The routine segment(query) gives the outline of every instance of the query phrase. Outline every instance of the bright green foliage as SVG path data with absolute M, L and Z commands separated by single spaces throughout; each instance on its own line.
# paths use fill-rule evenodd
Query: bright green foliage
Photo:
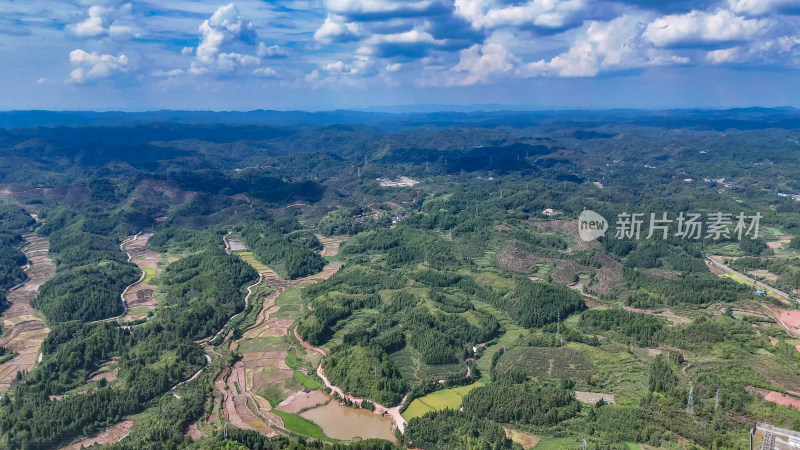
M 177 335 L 193 340 L 211 336 L 224 326 L 231 316 L 243 310 L 246 292 L 245 285 L 257 281 L 258 275 L 254 269 L 237 256 L 217 250 L 202 253 L 186 257 L 168 266 L 162 276 L 161 288 L 165 294 L 164 308 L 159 314 L 160 322 L 166 329 L 173 330 Z
M 431 412 L 421 417 L 411 419 L 408 423 L 404 437 L 404 443 L 411 448 L 439 449 L 456 448 L 482 448 L 495 450 L 512 448 L 512 441 L 506 437 L 505 429 L 497 423 L 482 417 L 468 416 L 452 410 L 448 409 L 441 411 Z
M 300 225 L 295 221 L 287 219 L 275 222 L 249 222 L 242 231 L 242 237 L 257 259 L 274 270 L 283 277 L 293 279 L 317 273 L 324 267 L 325 262 L 318 252 L 322 247 L 314 235 L 300 229 Z
M 333 353 L 323 361 L 323 366 L 326 376 L 335 384 L 347 392 L 360 397 L 368 398 L 386 406 L 395 405 L 399 402 L 406 388 L 406 383 L 402 378 L 391 360 L 380 350 L 355 346 L 346 348 Z

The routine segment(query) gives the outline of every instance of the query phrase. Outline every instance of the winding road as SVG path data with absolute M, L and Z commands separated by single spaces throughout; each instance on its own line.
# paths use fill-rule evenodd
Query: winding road
M 728 266 L 717 261 L 708 256 L 705 256 L 707 261 L 716 267 L 742 278 L 751 283 L 766 290 L 773 292 L 779 296 L 791 301 L 800 302 L 797 298 L 793 297 L 786 293 L 755 279 L 733 269 Z
M 259 274 L 259 277 L 257 281 L 247 287 L 247 294 L 245 297 L 245 304 L 244 309 L 240 312 L 230 317 L 230 318 L 220 330 L 211 338 L 206 340 L 210 342 L 215 340 L 225 331 L 228 326 L 234 319 L 243 314 L 247 310 L 249 303 L 250 296 L 252 295 L 252 288 L 253 288 L 261 283 L 263 279 L 263 275 Z M 215 345 L 220 345 L 224 342 L 221 342 Z
M 120 295 L 120 299 L 122 307 L 122 313 L 116 316 L 108 318 L 96 320 L 89 323 L 99 323 L 113 321 L 118 319 L 126 315 L 128 311 L 127 304 L 125 297 L 126 294 L 130 288 L 144 280 L 146 276 L 146 272 L 144 270 L 138 269 L 141 270 L 141 274 L 138 280 L 128 285 Z M 132 256 L 125 248 L 125 245 L 136 240 L 141 235 L 141 231 L 135 235 L 127 238 L 120 243 L 120 249 L 126 252 L 127 258 L 127 262 L 131 262 Z

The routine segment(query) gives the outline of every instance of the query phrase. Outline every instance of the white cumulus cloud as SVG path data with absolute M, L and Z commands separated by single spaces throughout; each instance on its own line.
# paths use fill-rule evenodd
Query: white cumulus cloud
M 338 42 L 344 42 L 356 40 L 363 34 L 360 25 L 355 22 L 345 22 L 345 19 L 340 16 L 334 15 L 328 15 L 323 24 L 315 31 L 314 36 L 316 41 L 328 44 Z
M 278 45 L 274 45 L 268 46 L 262 42 L 260 42 L 257 49 L 257 55 L 262 58 L 283 58 L 288 56 L 287 50 L 283 48 Z
M 70 77 L 67 81 L 78 83 L 84 83 L 90 80 L 108 78 L 116 73 L 125 72 L 131 69 L 130 61 L 126 55 L 122 54 L 115 56 L 108 54 L 89 53 L 81 49 L 76 49 L 71 52 L 69 56 L 70 62 L 77 67 L 71 72 Z
M 75 36 L 83 38 L 98 38 L 107 36 L 116 37 L 126 37 L 140 34 L 138 29 L 131 24 L 132 6 L 130 2 L 119 6 L 111 6 L 95 5 L 90 7 L 88 11 L 88 17 L 84 20 L 68 27 L 68 28 Z M 127 19 L 129 24 L 125 25 Z
M 585 35 L 575 40 L 569 50 L 549 60 L 541 60 L 527 64 L 520 69 L 520 75 L 526 76 L 588 77 L 596 75 L 601 72 L 622 70 L 655 66 L 685 64 L 689 62 L 689 58 L 670 53 L 663 49 L 655 48 L 641 36 L 645 28 L 642 17 L 631 15 L 625 15 L 606 22 L 594 21 L 586 28 Z
M 257 76 L 271 78 L 276 78 L 279 76 L 278 75 L 277 71 L 272 68 L 266 67 L 261 67 L 261 68 L 254 69 L 253 74 Z
M 351 63 L 346 63 L 342 61 L 337 61 L 326 64 L 321 68 L 330 73 L 361 77 L 365 77 L 377 74 L 377 68 L 374 60 L 367 56 L 356 56 Z
M 774 12 L 786 7 L 795 7 L 799 6 L 797 0 L 728 0 L 729 6 L 732 11 L 738 14 L 757 15 L 763 15 L 769 13 Z
M 800 36 L 782 36 L 777 38 L 758 41 L 723 49 L 713 50 L 706 53 L 705 60 L 712 64 L 762 64 L 796 66 L 800 65 Z
M 252 23 L 243 19 L 234 4 L 230 3 L 217 9 L 212 16 L 204 21 L 199 28 L 202 38 L 200 43 L 194 52 L 196 56 L 189 69 L 192 74 L 220 73 L 231 72 L 242 66 L 258 65 L 260 61 L 258 57 L 234 52 L 223 52 L 223 46 L 237 42 L 251 43 L 255 38 L 255 33 Z
M 325 5 L 329 10 L 339 14 L 346 15 L 372 14 L 381 13 L 410 14 L 423 12 L 429 9 L 437 2 L 433 0 L 422 0 L 420 1 L 408 0 L 326 0 Z
M 714 12 L 710 12 L 695 10 L 685 14 L 679 14 L 664 16 L 656 19 L 648 25 L 643 35 L 645 39 L 657 46 L 662 47 L 681 45 L 699 45 L 748 40 L 767 32 L 773 24 L 770 19 L 760 19 L 748 18 L 734 14 L 731 10 L 721 9 Z
M 495 0 L 455 0 L 455 11 L 470 22 L 473 27 L 480 29 L 485 28 L 489 29 L 508 26 L 534 26 L 544 28 L 561 28 L 568 24 L 578 12 L 585 8 L 584 0 L 531 0 L 517 4 L 509 4 Z
M 499 76 L 512 72 L 515 66 L 519 61 L 505 46 L 495 43 L 477 44 L 460 52 L 460 59 L 457 65 L 451 68 L 445 75 L 444 86 L 463 86 L 489 82 Z

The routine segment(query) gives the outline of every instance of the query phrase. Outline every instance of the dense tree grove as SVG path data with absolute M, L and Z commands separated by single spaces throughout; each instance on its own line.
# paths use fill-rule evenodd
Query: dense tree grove
M 175 332 L 179 336 L 193 340 L 211 336 L 223 327 L 229 318 L 244 309 L 245 286 L 257 280 L 259 275 L 253 268 L 238 257 L 216 250 L 188 256 L 170 265 L 164 273 L 161 288 L 164 293 L 164 309 L 159 315 L 158 324 L 165 329 Z
M 162 252 L 172 251 L 179 252 L 190 252 L 222 248 L 224 246 L 222 239 L 225 233 L 210 229 L 200 231 L 182 227 L 173 226 L 167 227 L 159 228 L 147 242 L 147 247 L 155 251 Z
M 26 276 L 22 267 L 27 263 L 27 257 L 17 248 L 21 243 L 22 239 L 18 236 L 0 234 L 0 311 L 4 308 L 6 301 L 5 295 L 7 290 L 17 285 L 25 280 Z
M 318 254 L 322 247 L 318 240 L 310 233 L 302 230 L 299 224 L 295 221 L 286 219 L 274 222 L 250 222 L 242 229 L 242 237 L 257 259 L 274 270 L 283 277 L 293 279 L 313 274 L 321 271 L 326 261 Z
M 651 292 L 658 300 L 660 304 L 668 305 L 689 304 L 701 305 L 716 302 L 731 302 L 736 300 L 750 289 L 746 286 L 727 278 L 720 278 L 708 273 L 703 274 L 697 273 L 679 275 L 675 280 L 651 275 L 639 270 L 625 268 L 623 272 L 624 278 L 632 289 L 641 289 Z
M 490 385 L 474 389 L 465 396 L 462 404 L 463 412 L 467 417 L 471 416 L 490 419 L 502 423 L 518 423 L 536 425 L 553 425 L 577 415 L 580 411 L 580 405 L 574 397 L 570 380 L 564 380 L 560 383 L 526 381 L 512 373 Z
M 665 355 L 658 355 L 654 360 L 651 366 L 648 384 L 649 391 L 665 394 L 671 394 L 675 390 L 678 380 L 677 376 L 674 373 L 670 362 Z
M 13 389 L 13 400 L 6 395 L 0 403 L 0 432 L 8 448 L 50 448 L 55 445 L 67 443 L 76 436 L 88 434 L 126 415 L 138 412 L 145 408 L 151 400 L 159 396 L 205 363 L 203 353 L 197 345 L 188 340 L 183 340 L 155 325 L 148 325 L 131 333 L 109 323 L 81 324 L 73 322 L 55 327 L 43 345 L 44 360 L 29 377 L 16 383 Z M 89 374 L 113 356 L 119 356 L 119 379 L 124 381 L 126 389 L 102 387 L 85 394 L 64 396 L 64 400 L 52 401 L 47 396 L 60 395 L 82 384 Z M 173 353 L 177 356 L 167 364 L 155 367 L 165 353 Z
M 303 339 L 318 345 L 328 342 L 335 330 L 356 311 L 372 310 L 379 315 L 362 316 L 342 337 L 341 343 L 324 362 L 326 374 L 336 385 L 345 385 L 380 403 L 397 403 L 407 387 L 405 382 L 400 379 L 387 355 L 407 348 L 413 350 L 423 364 L 429 365 L 456 364 L 472 354 L 474 345 L 487 341 L 496 336 L 500 329 L 497 319 L 491 315 L 474 310 L 469 302 L 464 302 L 468 294 L 460 290 L 447 295 L 435 290 L 427 290 L 424 297 L 412 293 L 395 290 L 406 285 L 409 280 L 397 271 L 389 273 L 358 266 L 344 269 L 327 280 L 305 289 L 304 295 L 311 299 L 312 311 L 307 312 L 297 329 Z M 411 276 L 434 284 L 449 279 L 449 284 L 459 284 L 462 278 L 445 274 L 437 275 L 431 270 L 423 270 Z M 423 305 L 427 302 L 434 302 L 441 307 L 436 312 Z M 380 370 L 375 369 L 379 363 L 387 366 Z
M 501 425 L 491 420 L 473 415 L 469 416 L 449 409 L 429 413 L 419 418 L 415 418 L 409 421 L 403 439 L 405 444 L 411 448 L 439 449 L 464 448 L 479 448 L 495 450 L 512 448 L 512 443 Z
M 121 314 L 123 310 L 120 295 L 125 286 L 136 280 L 140 274 L 135 268 L 128 264 L 113 262 L 105 262 L 101 264 L 58 270 L 55 276 L 40 289 L 40 294 L 32 305 L 43 313 L 51 322 L 61 322 L 73 320 L 97 320 L 115 316 Z
M 385 353 L 373 347 L 350 346 L 338 349 L 323 361 L 323 366 L 326 376 L 346 392 L 373 400 L 386 406 L 392 406 L 399 403 L 407 386 L 394 364 Z
M 550 283 L 537 283 L 524 278 L 516 278 L 513 290 L 504 296 L 500 297 L 490 296 L 489 300 L 507 312 L 517 323 L 526 328 L 543 326 L 549 323 L 556 322 L 559 316 L 564 319 L 572 313 L 584 310 L 586 306 L 580 294 L 564 286 Z
M 638 345 L 647 346 L 654 346 L 660 344 L 659 332 L 664 328 L 664 321 L 651 315 L 637 313 L 620 309 L 611 309 L 607 310 L 587 310 L 580 315 L 579 326 L 587 332 L 593 332 L 615 330 L 626 336 L 634 339 Z

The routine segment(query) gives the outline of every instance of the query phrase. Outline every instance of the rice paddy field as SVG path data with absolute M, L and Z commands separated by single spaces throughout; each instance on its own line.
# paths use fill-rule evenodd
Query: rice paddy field
M 242 252 L 237 252 L 241 259 L 249 264 L 258 271 L 264 270 L 268 270 L 268 267 L 263 264 L 256 259 L 251 251 L 244 251 Z

